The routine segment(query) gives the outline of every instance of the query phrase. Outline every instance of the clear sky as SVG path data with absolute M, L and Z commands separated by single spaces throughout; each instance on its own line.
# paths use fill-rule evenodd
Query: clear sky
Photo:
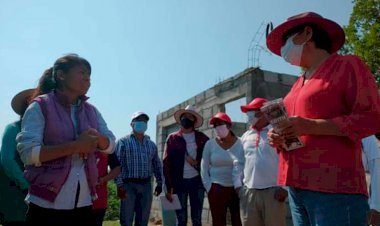
M 147 132 L 155 141 L 155 131 L 156 115 L 212 86 L 217 82 L 232 76 L 246 69 L 249 44 L 262 23 L 270 21 L 276 26 L 290 16 L 306 11 L 314 11 L 342 25 L 348 24 L 353 5 L 350 0 L 142 0 L 135 1 L 125 0 L 66 0 L 62 1 L 42 0 L 32 0 L 10 1 L 0 0 L 0 66 L 1 72 L 0 93 L 0 128 L 1 134 L 7 124 L 19 118 L 11 109 L 10 102 L 13 96 L 23 89 L 35 87 L 39 78 L 44 70 L 52 66 L 56 59 L 66 53 L 76 53 L 87 59 L 92 65 L 92 85 L 88 94 L 90 100 L 100 111 L 111 129 L 118 138 L 130 132 L 130 118 L 134 111 L 144 110 L 151 118 Z M 262 69 L 296 75 L 300 70 L 284 62 L 281 58 L 262 51 L 259 63 Z M 265 46 L 264 37 L 259 45 Z

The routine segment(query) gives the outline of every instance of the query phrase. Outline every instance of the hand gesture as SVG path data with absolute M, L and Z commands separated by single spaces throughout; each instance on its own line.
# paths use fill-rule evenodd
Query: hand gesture
M 235 187 L 235 191 L 238 196 L 240 196 L 240 193 L 241 187 L 237 187 L 236 189 Z
M 121 187 L 117 187 L 117 197 L 121 200 L 123 200 L 127 198 L 127 195 L 125 189 Z
M 276 130 L 279 134 L 280 135 L 284 137 L 291 137 L 298 136 L 302 135 L 307 134 L 308 129 L 309 126 L 307 122 L 308 122 L 308 120 L 304 118 L 296 116 L 292 117 L 291 117 L 287 120 L 285 120 L 279 123 L 278 128 L 276 128 Z
M 155 196 L 159 196 L 162 192 L 162 186 L 157 185 L 155 189 L 154 194 Z
M 380 225 L 380 212 L 377 211 L 373 209 L 370 209 L 368 216 L 368 225 Z
M 268 141 L 269 145 L 270 145 L 275 148 L 282 148 L 285 144 L 285 139 L 272 128 L 268 131 L 267 137 L 268 135 Z
M 104 177 L 99 177 L 97 183 L 98 187 L 99 186 L 106 183 L 106 179 L 105 181 Z
M 274 196 L 275 199 L 280 202 L 284 202 L 288 195 L 287 189 L 286 191 L 285 189 L 279 187 L 279 188 L 276 189 Z
M 87 130 L 82 132 L 76 141 L 76 142 L 78 146 L 77 153 L 87 156 L 87 154 L 89 154 L 95 151 L 97 147 L 98 143 L 98 137 L 95 135 L 94 134 L 93 129 L 89 129 Z
M 199 161 L 193 159 L 191 156 L 187 155 L 186 156 L 185 158 L 186 160 L 192 167 L 197 168 L 199 163 Z
M 172 193 L 171 192 L 167 192 L 166 194 L 166 198 L 169 202 L 173 202 Z

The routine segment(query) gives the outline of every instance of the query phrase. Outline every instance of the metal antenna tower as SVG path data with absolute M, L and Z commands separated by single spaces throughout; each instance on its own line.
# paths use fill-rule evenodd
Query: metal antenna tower
M 258 29 L 252 39 L 249 45 L 248 52 L 248 68 L 251 67 L 259 67 L 260 65 L 260 57 L 261 51 L 265 51 L 266 53 L 271 54 L 261 43 L 262 37 L 263 39 L 264 34 L 268 35 L 269 32 L 273 29 L 273 25 L 271 22 L 267 23 L 267 24 L 263 21 L 260 25 Z M 264 28 L 266 24 L 266 28 L 265 30 Z

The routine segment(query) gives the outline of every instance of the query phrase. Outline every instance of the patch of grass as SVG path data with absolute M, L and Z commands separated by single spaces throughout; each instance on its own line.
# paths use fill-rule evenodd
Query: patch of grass
M 119 226 L 119 224 L 120 226 L 119 221 L 104 221 L 103 224 L 103 226 Z

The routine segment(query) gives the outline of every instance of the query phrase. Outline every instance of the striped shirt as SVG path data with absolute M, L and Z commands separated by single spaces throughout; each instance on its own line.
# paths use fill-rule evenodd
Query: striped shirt
M 162 165 L 160 160 L 158 154 L 157 148 L 154 142 L 150 140 L 149 136 L 145 135 L 143 140 L 144 141 L 140 142 L 133 133 L 118 140 L 116 144 L 116 153 L 120 162 L 121 168 L 121 173 L 115 180 L 118 187 L 121 187 L 123 183 L 123 179 L 142 178 L 150 178 L 154 174 L 158 186 L 162 186 Z

